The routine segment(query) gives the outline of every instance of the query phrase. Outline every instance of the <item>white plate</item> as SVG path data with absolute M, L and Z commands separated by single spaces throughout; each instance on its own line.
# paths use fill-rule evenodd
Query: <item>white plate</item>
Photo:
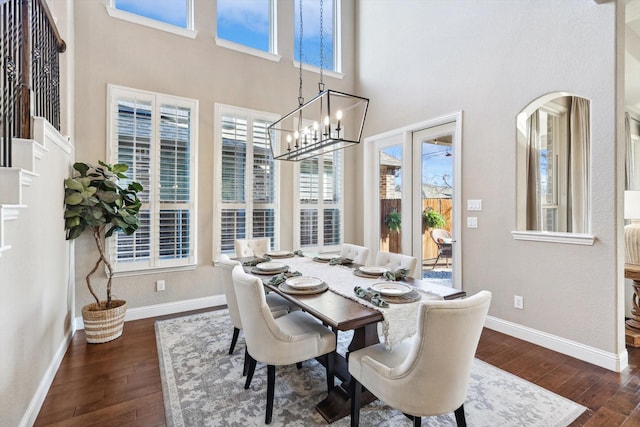
M 278 262 L 264 262 L 256 265 L 257 270 L 268 271 L 273 271 L 282 269 L 286 266 L 284 263 Z
M 281 251 L 275 251 L 267 252 L 266 255 L 277 257 L 279 257 L 286 256 L 291 254 L 291 252 L 289 251 L 279 250 Z
M 339 258 L 341 256 L 338 254 L 330 254 L 324 253 L 326 254 L 321 253 L 317 255 L 317 258 L 321 260 L 330 260 L 335 258 Z
M 303 289 L 316 287 L 323 284 L 322 280 L 318 278 L 307 276 L 296 276 L 298 277 L 293 277 L 286 280 L 285 283 L 289 286 L 293 288 L 299 289 Z
M 412 291 L 412 288 L 408 285 L 397 282 L 381 282 L 375 284 L 371 286 L 371 288 L 382 295 L 389 296 L 398 296 L 406 294 Z
M 389 268 L 385 267 L 375 266 L 362 266 L 358 269 L 363 273 L 371 275 L 381 275 L 385 273 L 386 272 L 390 271 Z

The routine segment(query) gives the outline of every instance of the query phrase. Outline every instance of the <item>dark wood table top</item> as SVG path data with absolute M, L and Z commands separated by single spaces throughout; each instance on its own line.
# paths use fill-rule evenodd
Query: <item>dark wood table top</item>
M 290 301 L 299 306 L 302 310 L 311 314 L 333 328 L 344 331 L 349 330 L 356 329 L 369 324 L 378 322 L 384 320 L 381 312 L 338 294 L 328 290 L 320 294 L 306 295 L 293 295 L 282 292 L 277 286 L 272 286 L 267 283 L 270 277 L 265 277 L 263 281 L 266 287 L 279 294 Z
M 330 291 L 312 295 L 288 294 L 282 291 L 276 286 L 268 285 L 271 275 L 260 275 L 252 273 L 261 278 L 265 286 L 272 291 L 277 293 L 328 325 L 336 329 L 344 331 L 355 329 L 384 320 L 381 312 L 346 297 Z M 433 284 L 426 280 L 406 278 L 407 283 L 420 289 L 441 295 L 445 299 L 456 299 L 466 296 L 465 292 L 461 290 Z M 248 258 L 237 258 L 242 262 L 253 260 L 253 256 Z M 352 268 L 359 265 L 351 264 Z M 245 267 L 245 271 L 251 268 Z

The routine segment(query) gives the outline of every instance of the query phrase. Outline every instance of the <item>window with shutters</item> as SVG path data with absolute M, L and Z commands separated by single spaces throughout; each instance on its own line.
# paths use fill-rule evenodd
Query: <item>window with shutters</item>
M 266 237 L 270 238 L 270 247 L 275 248 L 278 244 L 276 200 L 277 165 L 272 157 L 267 134 L 267 126 L 278 118 L 274 115 L 225 105 L 216 104 L 215 132 L 216 138 L 215 150 L 216 170 L 214 185 L 215 202 L 214 217 L 214 258 L 223 253 L 235 255 L 234 243 L 235 239 Z
M 138 231 L 130 236 L 118 232 L 108 243 L 109 258 L 116 272 L 137 271 L 151 269 L 178 268 L 196 265 L 196 143 L 198 102 L 194 100 L 109 85 L 109 162 L 128 164 L 127 179 L 139 182 L 145 189 L 139 196 L 143 204 L 140 211 L 141 225 Z
M 320 251 L 338 249 L 343 239 L 342 222 L 343 218 L 342 178 L 343 174 L 342 151 L 334 151 L 299 163 L 297 169 L 296 191 L 298 204 L 297 212 L 299 217 L 294 226 L 296 239 L 295 246 L 302 248 Z

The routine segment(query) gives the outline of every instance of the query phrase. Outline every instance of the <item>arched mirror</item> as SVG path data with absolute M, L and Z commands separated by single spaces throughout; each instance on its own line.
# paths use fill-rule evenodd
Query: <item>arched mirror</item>
M 524 231 L 577 233 L 590 233 L 590 100 L 566 93 L 553 93 L 538 98 L 523 109 L 517 117 L 517 230 Z

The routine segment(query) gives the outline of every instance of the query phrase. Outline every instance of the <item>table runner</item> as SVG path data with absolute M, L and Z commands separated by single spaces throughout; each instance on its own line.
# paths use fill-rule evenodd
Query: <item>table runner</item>
M 284 259 L 280 260 L 288 265 L 291 271 L 300 271 L 302 275 L 316 277 L 325 281 L 329 286 L 329 290 L 378 311 L 382 313 L 384 319 L 378 327 L 378 332 L 387 349 L 391 350 L 403 340 L 415 334 L 419 302 L 399 304 L 391 304 L 386 308 L 378 307 L 354 295 L 354 286 L 360 286 L 366 288 L 378 282 L 385 281 L 381 277 L 375 278 L 365 278 L 354 274 L 354 268 L 342 265 L 331 265 L 314 261 L 309 256 Z M 421 301 L 428 300 L 443 300 L 442 296 L 415 288 L 421 295 Z

